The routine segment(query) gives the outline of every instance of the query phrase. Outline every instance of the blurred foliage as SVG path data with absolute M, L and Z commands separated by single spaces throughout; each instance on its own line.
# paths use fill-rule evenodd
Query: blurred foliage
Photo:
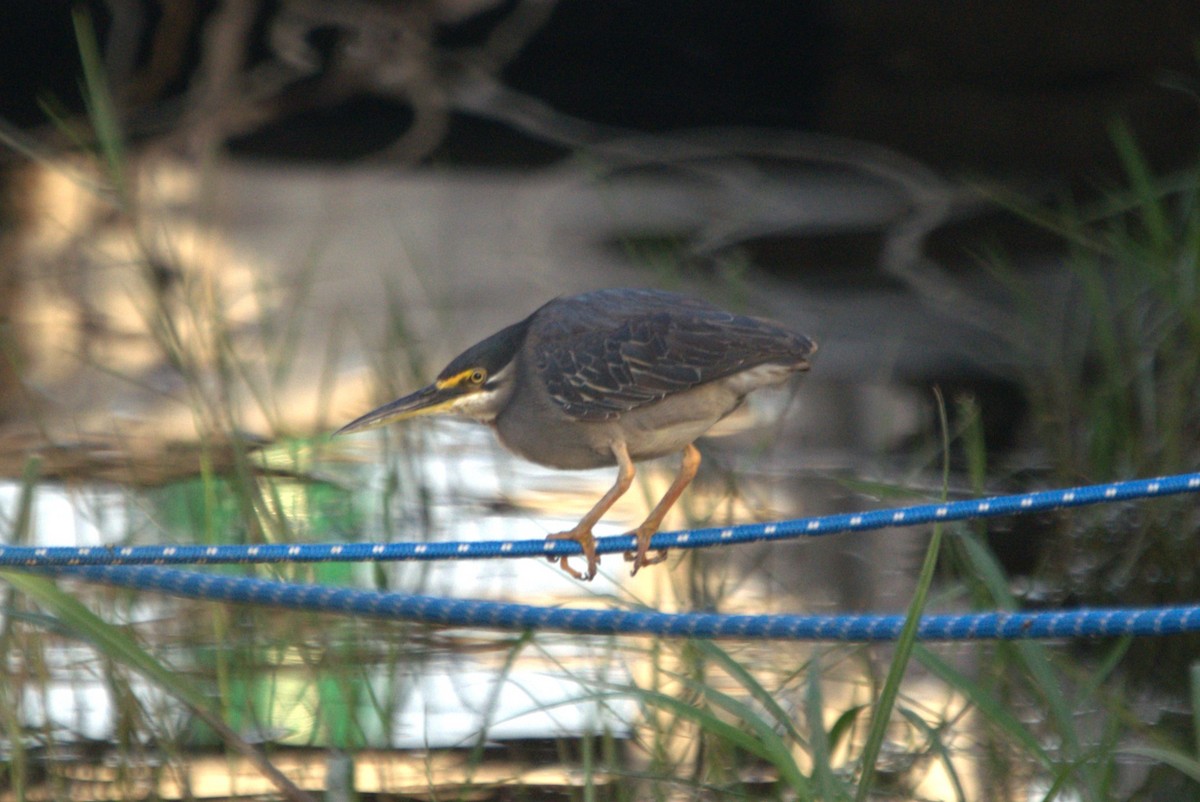
M 1012 280 L 1024 321 L 1023 382 L 1032 406 L 1036 441 L 1043 450 L 1055 484 L 1087 483 L 1195 471 L 1200 467 L 1200 167 L 1166 178 L 1154 177 L 1125 126 L 1114 125 L 1113 138 L 1128 176 L 1128 187 L 1108 194 L 1094 209 L 1054 211 L 1017 207 L 1026 217 L 1060 234 L 1068 250 L 1065 262 L 1071 281 L 1064 295 L 1052 297 Z M 1194 499 L 1184 497 L 1128 506 L 1102 507 L 1068 517 L 1061 537 L 1042 562 L 1046 588 L 1060 600 L 1101 604 L 1160 604 L 1200 598 L 1200 523 Z M 1183 641 L 1163 641 L 1171 650 Z
M 1018 298 L 1023 385 L 1032 410 L 1033 437 L 1049 473 L 1044 483 L 1057 486 L 1200 471 L 1200 165 L 1171 176 L 1154 175 L 1125 125 L 1113 124 L 1112 137 L 1126 173 L 1127 186 L 1107 193 L 1093 208 L 1063 207 L 1053 211 L 1016 202 L 1007 206 L 1062 238 L 1069 279 L 1062 294 L 1046 293 L 1019 279 L 1003 258 L 992 261 Z M 1195 498 L 1187 495 L 1125 505 L 1103 505 L 1061 516 L 1043 552 L 1035 579 L 1036 601 L 1060 606 L 1151 606 L 1195 602 L 1200 596 L 1200 513 Z M 1105 665 L 1104 676 L 1120 661 L 1117 676 L 1163 696 L 1187 697 L 1189 672 L 1200 650 L 1200 637 L 1144 638 L 1118 656 L 1090 648 L 1090 658 Z M 1193 722 L 1159 711 L 1153 722 L 1157 735 L 1174 746 L 1154 754 L 1183 773 L 1153 771 L 1136 798 L 1191 798 L 1196 792 Z M 1104 703 L 1112 715 L 1130 718 L 1129 695 L 1117 692 Z M 1113 793 L 1112 779 L 1091 775 L 1095 792 Z M 1106 749 L 1130 750 L 1108 736 Z M 1155 796 L 1171 788 L 1184 796 Z M 1048 690 L 1052 685 L 1040 681 L 1033 687 Z M 1070 701 L 1068 710 L 1084 702 Z

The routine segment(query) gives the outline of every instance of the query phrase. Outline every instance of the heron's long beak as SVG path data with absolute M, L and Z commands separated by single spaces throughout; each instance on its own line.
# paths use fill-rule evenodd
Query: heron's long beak
M 334 433 L 335 436 L 370 429 L 392 422 L 442 411 L 462 394 L 451 388 L 445 388 L 432 384 L 375 409 L 352 421 Z

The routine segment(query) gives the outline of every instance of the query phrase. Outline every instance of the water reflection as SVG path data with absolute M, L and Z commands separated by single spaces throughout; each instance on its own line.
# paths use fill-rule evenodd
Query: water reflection
M 602 736 L 657 751 L 682 764 L 699 759 L 700 732 L 683 720 L 667 726 L 661 710 L 650 715 L 623 689 L 656 687 L 685 698 L 691 691 L 682 679 L 697 670 L 684 645 L 663 648 L 651 639 L 540 635 L 528 643 L 515 635 L 297 615 L 72 587 L 120 624 L 136 624 L 140 639 L 172 666 L 218 689 L 225 716 L 246 739 L 300 747 L 436 749 L 472 748 L 486 732 L 486 744 Z M 272 468 L 257 481 L 263 499 L 250 519 L 238 484 L 200 476 L 140 490 L 112 485 L 40 486 L 35 497 L 33 541 L 42 545 L 109 545 L 164 542 L 235 542 L 286 537 L 298 541 L 515 539 L 537 537 L 569 527 L 612 482 L 612 470 L 558 473 L 503 453 L 487 429 L 453 421 L 431 421 L 324 444 L 294 444 L 256 457 L 256 464 Z M 478 597 L 536 604 L 648 604 L 656 608 L 764 612 L 837 605 L 846 600 L 846 575 L 835 569 L 846 545 L 829 541 L 682 554 L 631 579 L 620 557 L 607 556 L 594 583 L 579 582 L 540 559 L 208 568 L 465 598 Z M 769 446 L 791 398 L 781 391 L 731 421 L 723 436 L 704 441 L 707 467 L 667 528 L 816 513 L 818 499 L 844 495 L 831 480 L 798 480 L 813 458 L 797 448 Z M 92 649 L 50 637 L 41 644 L 46 673 L 26 678 L 21 713 L 25 728 L 50 731 L 59 746 L 87 740 L 118 742 L 127 713 L 114 689 L 112 666 L 98 666 Z M 800 713 L 802 685 L 787 677 L 810 659 L 812 647 L 751 644 L 739 647 L 738 659 L 768 687 L 779 687 L 778 703 Z M 153 710 L 154 728 L 197 747 L 219 743 L 182 705 L 134 678 L 127 686 L 144 710 Z M 596 534 L 620 534 L 640 521 L 673 472 L 670 461 L 639 470 L 644 492 L 631 492 L 606 518 Z M 846 710 L 869 701 L 872 666 L 844 652 L 837 680 L 823 683 L 828 710 Z M 739 683 L 710 668 L 704 680 L 724 693 L 745 694 Z M 0 513 L 10 517 L 21 488 L 0 485 Z
M 240 166 L 218 169 L 223 219 L 211 228 L 188 211 L 202 190 L 189 170 L 161 163 L 147 171 L 147 210 L 164 251 L 145 255 L 95 201 L 50 181 L 32 245 L 34 264 L 80 265 L 78 277 L 32 269 L 19 318 L 30 340 L 28 382 L 54 403 L 39 404 L 0 439 L 0 475 L 17 476 L 30 453 L 43 453 L 45 472 L 69 484 L 39 484 L 31 539 L 44 545 L 536 538 L 571 527 L 612 483 L 613 471 L 553 472 L 504 454 L 485 428 L 449 422 L 405 426 L 366 436 L 248 448 L 221 432 L 325 432 L 348 410 L 369 408 L 368 393 L 394 397 L 430 378 L 420 370 L 554 295 L 598 286 L 647 283 L 647 274 L 601 244 L 628 234 L 628 209 L 654 210 L 635 221 L 673 235 L 672 208 L 645 200 L 676 180 L 591 182 L 566 171 L 523 177 L 271 169 Z M 697 766 L 707 747 L 695 724 L 606 693 L 633 684 L 697 703 L 694 680 L 745 698 L 747 688 L 678 642 L 540 635 L 526 644 L 515 635 L 450 630 L 174 601 L 64 583 L 171 666 L 210 691 L 227 719 L 250 741 L 348 749 L 471 747 L 487 723 L 487 744 L 600 735 L 622 741 L 634 773 L 656 760 Z M 907 352 L 900 304 L 882 298 L 842 305 L 767 281 L 737 283 L 739 305 L 789 321 L 820 319 L 829 346 L 800 396 L 761 393 L 716 437 L 703 441 L 703 471 L 663 528 L 723 524 L 861 508 L 872 501 L 831 477 L 863 465 L 919 430 L 920 400 L 888 383 L 896 353 Z M 814 609 L 895 609 L 905 600 L 920 533 L 891 533 L 682 554 L 631 579 L 620 556 L 606 556 L 596 582 L 578 583 L 543 559 L 206 569 L 442 595 L 570 605 L 647 604 L 655 608 L 760 612 Z M 128 751 L 127 733 L 195 749 L 217 743 L 185 710 L 68 637 L 28 637 L 26 654 L 41 658 L 44 671 L 22 673 L 21 724 L 43 744 L 98 739 Z M 808 646 L 731 644 L 739 660 L 798 722 L 802 715 Z M 826 709 L 843 712 L 869 702 L 878 668 L 849 648 L 824 656 Z M 675 466 L 640 468 L 638 482 L 597 527 L 597 535 L 620 534 L 642 520 Z M 158 326 L 180 320 L 184 365 L 172 365 Z M 827 181 L 806 185 L 796 208 L 828 209 Z M 0 517 L 11 521 L 19 487 L 1 484 Z M 143 284 L 140 260 L 152 258 L 162 282 Z M 841 203 L 885 217 L 890 205 Z M 684 228 L 711 214 L 691 208 Z M 862 385 L 864 372 L 883 377 L 874 389 Z
M 547 639 L 536 657 L 516 661 L 502 680 L 498 670 L 508 656 L 509 641 L 488 636 L 483 650 L 472 633 L 446 633 L 435 641 L 412 633 L 399 637 L 414 648 L 394 651 L 396 632 L 385 635 L 375 649 L 359 648 L 375 625 L 338 623 L 333 628 L 294 632 L 304 647 L 259 645 L 253 631 L 237 636 L 237 619 L 247 613 L 234 608 L 232 633 L 222 644 L 211 641 L 219 626 L 206 620 L 212 608 L 191 609 L 173 600 L 147 596 L 130 601 L 100 588 L 71 588 L 110 612 L 118 625 L 137 625 L 149 640 L 169 650 L 172 666 L 202 674 L 221 671 L 222 649 L 256 651 L 225 680 L 238 696 L 251 700 L 255 721 L 246 720 L 245 732 L 287 743 L 327 743 L 331 719 L 348 716 L 360 731 L 352 740 L 362 746 L 463 746 L 490 721 L 492 738 L 549 737 L 625 731 L 628 710 L 618 717 L 584 690 L 600 671 L 612 682 L 628 681 L 609 638 Z M 43 485 L 35 495 L 30 545 L 121 545 L 156 542 L 237 542 L 248 532 L 238 513 L 238 499 L 221 483 L 189 480 L 140 492 L 116 487 L 63 488 Z M 615 591 L 616 584 L 606 580 L 585 588 L 540 560 L 366 566 L 327 564 L 300 567 L 296 572 L 320 582 L 378 584 L 397 590 L 460 596 L 562 602 Z M 26 676 L 22 699 L 23 727 L 57 732 L 56 741 L 115 739 L 118 716 L 111 687 L 91 648 L 54 640 L 46 644 L 40 678 Z M 448 453 L 469 455 L 462 459 L 430 458 L 423 465 L 433 530 L 399 527 L 401 536 L 464 539 L 517 536 L 529 523 L 507 515 L 474 516 L 472 511 L 496 496 L 499 484 L 478 481 L 497 474 L 486 457 L 458 445 Z M 322 541 L 378 535 L 386 510 L 379 504 L 382 467 L 362 468 L 366 480 L 352 491 L 327 483 L 273 481 L 271 497 L 299 540 Z M 348 657 L 355 664 L 339 693 L 322 690 L 323 651 Z M 0 486 L 0 516 L 11 519 L 22 488 L 8 482 Z M 162 700 L 149 701 L 145 682 L 133 682 L 131 689 L 145 707 L 161 708 Z M 351 506 L 364 506 L 362 527 L 352 526 Z M 354 698 L 362 709 L 334 711 Z M 396 703 L 373 710 L 382 698 Z M 214 570 L 238 571 L 245 568 L 225 566 Z M 576 666 L 564 675 L 561 665 Z

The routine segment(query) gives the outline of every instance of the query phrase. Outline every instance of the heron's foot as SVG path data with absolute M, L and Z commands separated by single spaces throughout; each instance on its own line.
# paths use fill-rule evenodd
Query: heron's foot
M 561 568 L 576 579 L 591 581 L 595 576 L 598 570 L 599 560 L 595 547 L 595 540 L 590 528 L 585 529 L 577 527 L 569 531 L 548 535 L 546 540 L 572 540 L 578 543 L 582 549 L 587 562 L 587 569 L 586 574 L 575 570 L 570 564 L 567 556 L 557 557 L 553 556 L 547 557 L 550 562 L 558 561 Z
M 624 553 L 625 561 L 633 563 L 631 575 L 636 575 L 640 568 L 660 563 L 667 559 L 669 552 L 665 549 L 659 550 L 652 556 L 648 556 L 650 539 L 657 530 L 656 526 L 653 530 L 640 528 L 630 533 L 638 538 L 636 551 L 628 551 Z

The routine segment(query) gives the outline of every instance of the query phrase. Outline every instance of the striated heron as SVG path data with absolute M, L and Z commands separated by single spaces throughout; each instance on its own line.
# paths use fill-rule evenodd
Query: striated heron
M 817 344 L 809 338 L 761 319 L 731 313 L 699 300 L 656 290 L 608 289 L 552 300 L 524 319 L 482 340 L 451 361 L 430 385 L 365 414 L 336 432 L 355 432 L 390 422 L 435 413 L 457 414 L 492 426 L 504 447 L 533 462 L 560 469 L 584 469 L 617 465 L 617 482 L 571 530 L 548 537 L 578 541 L 587 560 L 586 573 L 577 572 L 563 556 L 560 567 L 578 579 L 593 579 L 599 564 L 591 529 L 630 487 L 635 473 L 634 463 L 682 451 L 682 464 L 671 486 L 636 531 L 637 549 L 625 557 L 633 562 L 632 572 L 665 559 L 665 552 L 649 557 L 649 540 L 698 470 L 701 455 L 692 442 L 740 405 L 747 394 L 760 387 L 781 383 L 794 373 L 807 370 Z

